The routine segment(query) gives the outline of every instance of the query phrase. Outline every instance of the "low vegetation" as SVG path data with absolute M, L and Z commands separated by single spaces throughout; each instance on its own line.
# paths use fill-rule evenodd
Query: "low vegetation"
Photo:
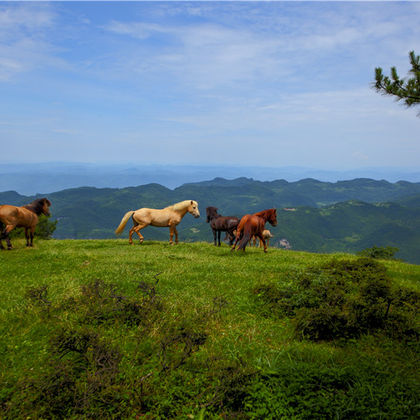
M 26 249 L 23 240 L 15 239 L 15 250 L 0 253 L 1 269 L 0 298 L 3 303 L 0 312 L 0 409 L 4 418 L 226 418 L 285 418 L 415 418 L 418 408 L 418 375 L 416 370 L 419 334 L 418 313 L 420 282 L 420 267 L 396 261 L 357 257 L 344 254 L 326 255 L 270 249 L 266 256 L 258 248 L 232 254 L 226 245 L 219 248 L 205 243 L 170 245 L 158 242 L 129 246 L 125 240 L 37 241 L 34 249 Z

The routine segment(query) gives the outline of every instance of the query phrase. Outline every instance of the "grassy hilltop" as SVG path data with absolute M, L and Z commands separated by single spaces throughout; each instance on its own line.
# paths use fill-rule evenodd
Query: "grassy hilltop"
M 14 239 L 15 250 L 1 252 L 0 311 L 0 411 L 4 418 L 178 418 L 338 418 L 415 418 L 419 409 L 417 363 L 419 328 L 417 308 L 420 300 L 420 267 L 395 261 L 372 261 L 345 254 L 328 255 L 270 249 L 266 255 L 259 249 L 247 248 L 246 252 L 231 253 L 226 245 L 218 248 L 206 243 L 181 243 L 174 247 L 164 242 L 147 241 L 142 245 L 129 246 L 126 240 L 63 240 L 37 241 L 34 249 L 26 249 L 22 240 Z

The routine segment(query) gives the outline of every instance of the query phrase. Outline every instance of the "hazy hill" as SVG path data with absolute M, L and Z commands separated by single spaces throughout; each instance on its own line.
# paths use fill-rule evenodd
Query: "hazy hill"
M 350 171 L 339 171 L 323 170 L 300 167 L 276 167 L 204 165 L 151 165 L 129 164 L 97 164 L 62 162 L 48 162 L 50 163 L 24 164 L 0 163 L 0 191 L 13 190 L 25 195 L 31 195 L 39 193 L 49 193 L 71 188 L 76 188 L 84 186 L 121 188 L 129 186 L 144 185 L 150 183 L 158 183 L 169 188 L 174 188 L 189 182 L 196 182 L 211 179 L 215 177 L 222 177 L 231 179 L 243 177 L 267 180 L 285 179 L 289 181 L 296 181 L 306 178 L 313 178 L 325 181 L 334 182 L 338 180 L 360 178 L 385 179 L 392 182 L 398 181 L 402 179 L 413 182 L 420 182 L 420 173 L 418 168 L 367 168 Z
M 354 252 L 372 246 L 395 246 L 400 248 L 399 257 L 414 263 L 420 263 L 420 183 L 375 181 L 370 179 L 360 179 L 330 183 L 309 179 L 289 183 L 283 180 L 264 182 L 246 178 L 239 178 L 231 181 L 221 178 L 216 178 L 210 181 L 186 184 L 172 190 L 158 184 L 151 184 L 120 189 L 112 188 L 99 189 L 90 187 L 71 189 L 48 194 L 48 198 L 53 202 L 52 215 L 59 220 L 54 237 L 59 238 L 113 238 L 115 229 L 125 212 L 143 207 L 161 208 L 185 199 L 194 199 L 198 201 L 202 217 L 196 220 L 187 214 L 178 228 L 182 241 L 212 241 L 212 236 L 209 226 L 205 222 L 205 207 L 212 205 L 218 207 L 221 214 L 240 216 L 267 208 L 277 207 L 279 224 L 276 228 L 270 228 L 275 236 L 272 243 L 275 247 L 282 238 L 286 238 L 294 249 L 321 252 L 347 251 Z M 30 202 L 33 198 L 10 192 L 0 193 L 0 202 L 20 205 Z M 148 228 L 144 231 L 146 239 L 168 240 L 168 229 Z

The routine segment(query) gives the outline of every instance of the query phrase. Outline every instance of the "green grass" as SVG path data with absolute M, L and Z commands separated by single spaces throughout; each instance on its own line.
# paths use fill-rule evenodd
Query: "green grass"
M 148 241 L 130 246 L 126 240 L 64 240 L 36 241 L 35 249 L 26 249 L 22 240 L 14 239 L 15 250 L 0 252 L 1 279 L 0 284 L 0 408 L 6 418 L 88 418 L 98 416 L 132 418 L 145 414 L 147 418 L 317 418 L 414 418 L 418 410 L 416 360 L 417 341 L 395 340 L 383 334 L 364 335 L 357 339 L 316 342 L 296 339 L 291 319 L 267 315 L 253 293 L 256 285 L 271 283 L 289 287 L 310 267 L 318 267 L 334 259 L 357 259 L 347 254 L 326 255 L 270 249 L 266 255 L 259 249 L 247 248 L 246 252 L 231 253 L 226 245 L 219 248 L 206 243 L 181 243 L 175 247 L 163 242 Z M 142 281 L 154 287 L 163 307 L 149 305 L 141 321 L 134 324 L 120 317 L 117 303 L 109 296 L 98 302 L 90 295 L 83 295 L 81 288 L 97 280 L 116 286 L 117 294 L 125 296 L 121 302 L 132 302 L 134 306 L 146 299 L 139 288 Z M 420 292 L 420 266 L 393 261 L 383 261 L 395 287 L 400 286 L 412 291 Z M 86 351 L 61 353 L 56 349 L 61 331 L 90 334 Z M 118 369 L 102 369 L 94 357 L 100 351 L 111 359 L 118 353 Z M 46 285 L 47 290 L 46 302 L 28 298 L 28 292 Z M 109 318 L 97 321 L 90 316 L 101 311 Z

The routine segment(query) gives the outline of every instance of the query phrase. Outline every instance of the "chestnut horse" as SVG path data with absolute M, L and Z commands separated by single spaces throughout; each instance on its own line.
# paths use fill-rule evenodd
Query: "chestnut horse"
M 238 247 L 238 249 L 245 251 L 246 246 L 254 234 L 263 243 L 264 247 L 264 252 L 267 252 L 267 246 L 263 234 L 265 223 L 268 221 L 272 226 L 277 226 L 276 209 L 272 209 L 264 210 L 259 212 L 252 215 L 248 214 L 242 217 L 237 228 L 236 240 L 231 250 L 234 250 L 239 240 L 240 240 Z
M 142 234 L 141 236 L 140 230 L 150 225 L 157 227 L 169 227 L 170 231 L 170 239 L 169 243 L 173 245 L 173 236 L 175 233 L 175 243 L 178 244 L 178 233 L 176 227 L 188 211 L 191 214 L 197 219 L 200 215 L 197 202 L 192 200 L 186 200 L 161 209 L 142 208 L 135 211 L 128 211 L 123 217 L 119 225 L 115 231 L 116 234 L 121 234 L 131 216 L 134 225 L 129 232 L 129 243 L 132 244 L 132 236 L 134 232 L 139 236 L 140 244 L 145 240 Z
M 206 207 L 207 219 L 207 223 L 210 223 L 210 227 L 212 228 L 214 239 L 214 245 L 217 245 L 216 235 L 218 240 L 218 246 L 221 246 L 221 242 L 220 240 L 221 236 L 221 232 L 226 232 L 229 239 L 229 245 L 232 245 L 233 241 L 235 237 L 233 232 L 237 227 L 239 220 L 237 217 L 229 216 L 223 216 L 218 214 L 217 211 L 218 209 L 215 207 Z
M 21 227 L 25 228 L 26 246 L 33 246 L 33 239 L 36 226 L 38 222 L 38 216 L 42 214 L 48 216 L 50 215 L 49 208 L 51 206 L 51 202 L 47 198 L 35 199 L 31 204 L 20 207 L 18 207 L 11 205 L 0 205 L 0 225 L 4 225 L 4 229 L 1 230 L 0 237 L 0 249 L 4 249 L 1 239 L 6 239 L 8 250 L 12 249 L 12 245 L 10 240 L 9 233 L 16 227 Z

